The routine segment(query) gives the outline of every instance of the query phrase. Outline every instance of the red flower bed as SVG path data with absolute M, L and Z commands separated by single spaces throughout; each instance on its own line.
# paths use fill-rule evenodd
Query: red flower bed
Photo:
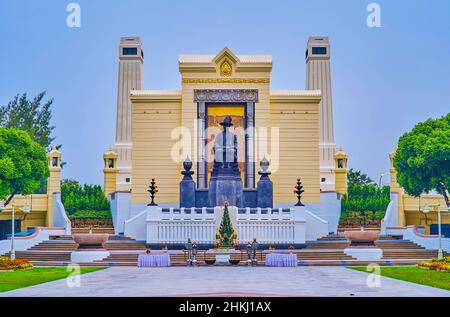
M 33 266 L 29 261 L 20 259 L 10 260 L 9 258 L 5 257 L 0 257 L 0 270 L 22 270 L 32 268 Z

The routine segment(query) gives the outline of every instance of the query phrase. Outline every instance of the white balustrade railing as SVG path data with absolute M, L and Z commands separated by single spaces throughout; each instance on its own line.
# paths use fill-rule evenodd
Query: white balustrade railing
M 159 243 L 167 244 L 174 243 L 186 243 L 188 236 L 198 243 L 213 243 L 215 240 L 215 221 L 211 220 L 194 220 L 190 221 L 180 220 L 162 220 L 157 222 L 158 238 Z
M 216 240 L 216 231 L 220 224 L 222 217 L 222 208 L 218 207 L 214 208 L 150 208 L 148 212 L 147 221 L 147 243 L 170 244 L 175 244 L 186 243 L 188 236 L 200 244 L 213 244 Z M 305 221 L 300 219 L 295 219 L 290 209 L 268 209 L 254 208 L 238 209 L 230 206 L 230 217 L 237 232 L 237 239 L 239 243 L 244 243 L 252 240 L 255 236 L 260 243 L 279 244 L 304 243 L 305 229 Z

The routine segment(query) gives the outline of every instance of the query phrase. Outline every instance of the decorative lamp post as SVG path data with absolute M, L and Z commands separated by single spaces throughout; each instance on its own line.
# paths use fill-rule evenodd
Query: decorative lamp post
M 195 265 L 197 261 L 196 258 L 198 250 L 198 247 L 196 241 L 193 241 L 192 246 L 192 265 Z
M 15 260 L 15 207 L 16 207 L 13 203 L 12 205 L 12 211 L 11 218 L 12 216 L 11 225 L 11 247 L 10 258 L 11 260 Z M 28 205 L 24 205 L 22 208 L 22 211 L 24 215 L 25 218 L 30 211 L 30 209 Z
M 256 238 L 257 237 L 253 238 L 253 241 L 251 245 L 252 249 L 252 266 L 256 266 L 257 264 L 256 253 L 259 247 L 259 243 L 257 242 Z
M 250 265 L 252 262 L 252 243 L 249 241 L 247 244 L 246 248 L 248 260 L 247 261 L 247 265 Z
M 428 214 L 430 211 L 430 207 L 434 208 L 433 209 L 437 208 L 438 218 L 438 260 L 442 260 L 443 258 L 442 242 L 441 231 L 441 217 L 440 204 L 435 204 L 437 205 L 429 205 L 431 206 L 426 205 L 423 210 L 424 215 L 425 214 Z
M 381 172 L 380 175 L 379 184 L 379 188 L 381 188 L 382 180 L 382 179 L 384 176 L 384 172 Z
M 187 263 L 188 265 L 192 265 L 192 251 L 193 245 L 190 237 L 189 237 L 187 242 L 185 246 L 185 247 L 187 251 Z
M 301 201 L 301 197 L 304 192 L 302 183 L 301 182 L 300 178 L 298 178 L 297 181 L 296 185 L 294 189 L 294 193 L 296 194 L 298 200 L 297 204 L 294 205 L 296 206 L 304 206 L 304 205 Z
M 155 195 L 158 191 L 156 184 L 155 178 L 152 178 L 149 188 L 147 191 L 150 193 L 151 202 L 147 205 L 150 206 L 157 206 L 157 205 L 154 201 Z

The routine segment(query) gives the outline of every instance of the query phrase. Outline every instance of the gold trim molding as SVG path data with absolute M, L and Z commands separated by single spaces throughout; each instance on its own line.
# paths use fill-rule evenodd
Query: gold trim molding
M 268 78 L 183 78 L 182 81 L 183 84 L 193 84 L 214 83 L 249 83 L 266 84 L 270 83 L 270 79 Z

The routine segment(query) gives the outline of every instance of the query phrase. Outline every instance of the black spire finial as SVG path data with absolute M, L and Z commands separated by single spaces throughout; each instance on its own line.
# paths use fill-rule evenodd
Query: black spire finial
M 183 180 L 192 180 L 192 176 L 194 173 L 191 169 L 193 164 L 188 155 L 183 164 L 184 171 L 181 172 L 182 175 L 184 175 Z
M 304 205 L 301 201 L 301 197 L 304 192 L 302 183 L 301 182 L 299 177 L 297 180 L 297 181 L 296 185 L 294 189 L 294 193 L 296 194 L 298 201 L 296 205 L 294 206 L 304 206 Z
M 150 184 L 149 189 L 147 190 L 150 194 L 151 202 L 147 205 L 150 206 L 157 206 L 157 205 L 154 201 L 155 195 L 158 191 L 156 184 L 155 178 L 152 178 Z

